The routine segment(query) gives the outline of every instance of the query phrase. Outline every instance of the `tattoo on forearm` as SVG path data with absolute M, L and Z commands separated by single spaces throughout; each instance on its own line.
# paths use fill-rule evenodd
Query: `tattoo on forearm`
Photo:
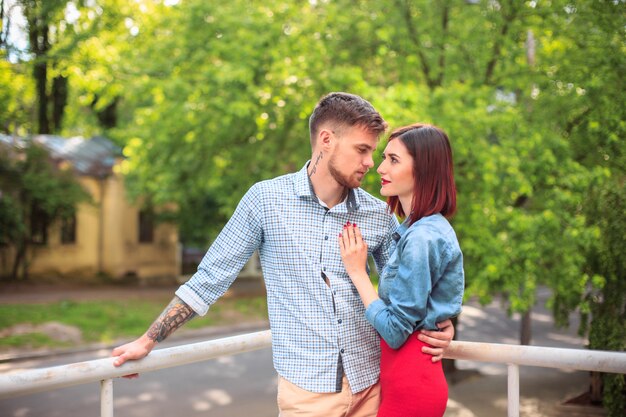
M 162 341 L 182 325 L 196 316 L 196 313 L 185 303 L 178 297 L 174 297 L 174 298 L 148 330 L 146 334 L 150 339 L 158 343 Z
M 323 159 L 323 152 L 320 152 L 316 159 L 310 172 L 309 177 L 313 176 L 316 173 L 317 167 L 321 159 Z

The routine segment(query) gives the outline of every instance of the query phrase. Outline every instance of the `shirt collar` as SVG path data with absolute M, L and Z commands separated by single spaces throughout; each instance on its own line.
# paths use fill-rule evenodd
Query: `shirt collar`
M 408 216 L 397 228 L 393 234 L 392 232 L 392 238 L 394 241 L 398 242 L 404 233 L 408 230 L 410 218 Z
M 306 197 L 310 198 L 319 204 L 319 198 L 315 195 L 312 184 L 308 175 L 307 168 L 310 162 L 310 160 L 304 164 L 302 169 L 295 174 L 294 185 L 297 196 L 301 198 Z M 350 189 L 344 202 L 347 212 L 351 213 L 356 211 L 360 205 L 358 197 L 357 189 Z

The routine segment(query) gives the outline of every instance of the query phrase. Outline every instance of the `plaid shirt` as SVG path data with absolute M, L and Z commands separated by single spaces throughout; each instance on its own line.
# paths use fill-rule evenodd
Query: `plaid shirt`
M 308 163 L 300 171 L 255 184 L 243 197 L 233 215 L 206 254 L 193 277 L 175 293 L 200 315 L 206 314 L 210 305 L 223 295 L 255 250 L 259 251 L 267 293 L 270 326 L 272 331 L 273 362 L 278 374 L 307 391 L 324 393 L 341 391 L 341 379 L 344 371 L 353 392 L 359 392 L 377 382 L 379 375 L 379 339 L 373 327 L 366 321 L 363 304 L 344 268 L 339 250 L 338 235 L 347 221 L 357 223 L 380 272 L 388 260 L 391 235 L 398 226 L 397 219 L 386 211 L 386 204 L 360 189 L 350 190 L 345 201 L 329 209 L 325 208 L 314 194 L 306 169 Z M 330 286 L 325 283 L 324 277 L 328 278 Z

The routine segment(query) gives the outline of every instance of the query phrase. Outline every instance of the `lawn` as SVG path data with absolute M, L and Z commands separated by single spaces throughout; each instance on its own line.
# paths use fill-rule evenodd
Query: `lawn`
M 19 324 L 41 325 L 52 322 L 56 322 L 79 329 L 82 334 L 82 343 L 110 343 L 118 339 L 129 338 L 141 335 L 161 312 L 169 300 L 138 300 L 101 301 L 86 301 L 82 302 L 66 301 L 44 304 L 14 304 L 0 305 L 0 349 L 5 350 L 9 348 L 36 348 L 47 347 L 56 348 L 73 346 L 77 342 L 60 341 L 40 332 L 31 332 L 24 334 L 5 331 Z M 194 329 L 211 326 L 231 325 L 249 321 L 258 321 L 267 319 L 267 308 L 265 295 L 260 297 L 232 298 L 220 299 L 210 310 L 206 316 L 195 318 L 184 326 L 185 329 Z

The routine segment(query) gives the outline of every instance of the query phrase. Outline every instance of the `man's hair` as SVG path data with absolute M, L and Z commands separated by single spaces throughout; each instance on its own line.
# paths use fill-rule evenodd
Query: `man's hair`
M 389 197 L 387 201 L 391 212 L 396 212 L 401 218 L 408 214 L 410 224 L 424 217 L 439 213 L 448 218 L 452 217 L 456 210 L 456 188 L 454 178 L 452 153 L 449 138 L 443 130 L 435 126 L 424 124 L 414 124 L 393 130 L 388 141 L 398 140 L 402 142 L 413 159 L 413 177 L 414 181 L 413 196 L 409 213 L 405 213 L 400 203 L 398 196 Z
M 309 125 L 311 144 L 313 148 L 315 145 L 315 141 L 321 127 L 326 124 L 329 124 L 333 130 L 340 130 L 343 128 L 357 126 L 364 128 L 369 132 L 379 136 L 385 132 L 387 124 L 381 116 L 368 101 L 356 95 L 342 92 L 333 92 L 323 97 L 317 104 L 309 120 Z

